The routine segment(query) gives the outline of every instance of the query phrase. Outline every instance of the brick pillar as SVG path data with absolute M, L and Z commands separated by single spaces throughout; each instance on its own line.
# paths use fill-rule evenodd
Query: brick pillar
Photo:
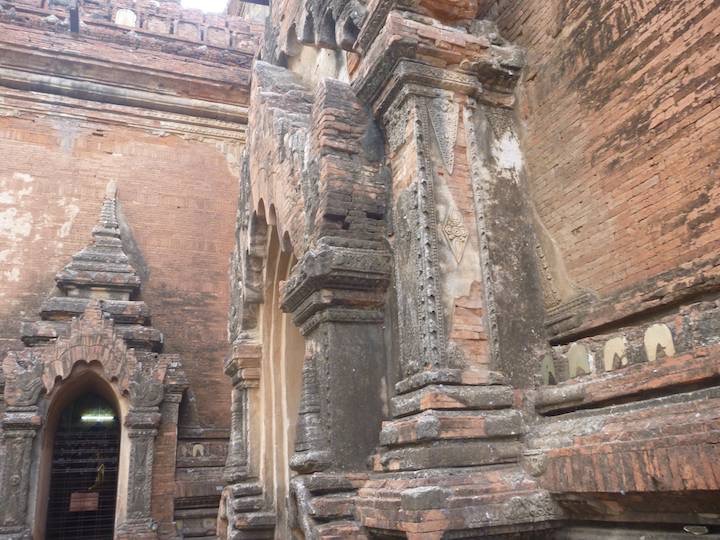
M 254 339 L 245 337 L 234 340 L 231 354 L 225 364 L 225 372 L 233 382 L 231 429 L 231 433 L 227 459 L 223 475 L 225 484 L 221 499 L 217 534 L 219 538 L 233 540 L 251 537 L 261 538 L 272 537 L 275 525 L 275 512 L 267 508 L 263 496 L 263 490 L 258 478 L 259 462 L 260 456 L 257 455 L 257 441 L 252 439 L 251 418 L 256 418 L 259 413 L 255 408 L 260 385 L 260 364 L 262 356 L 262 348 Z M 256 430 L 256 437 L 261 434 Z
M 225 372 L 231 379 L 233 384 L 231 416 L 231 437 L 227 460 L 224 471 L 225 480 L 229 484 L 234 484 L 247 479 L 251 472 L 250 455 L 250 434 L 249 417 L 253 412 L 250 405 L 252 396 L 258 391 L 260 375 L 260 365 L 262 354 L 262 348 L 253 341 L 240 339 L 235 342 L 232 349 L 232 353 L 225 366 Z
M 369 242 L 350 247 L 344 242 L 324 237 L 300 261 L 283 288 L 282 309 L 293 314 L 293 320 L 305 337 L 306 355 L 303 370 L 303 386 L 295 454 L 291 460 L 291 468 L 300 473 L 308 473 L 326 470 L 353 470 L 363 466 L 377 442 L 377 428 L 382 417 L 381 404 L 366 397 L 377 393 L 384 370 L 384 349 L 383 316 L 384 291 L 389 275 L 389 256 L 382 245 Z

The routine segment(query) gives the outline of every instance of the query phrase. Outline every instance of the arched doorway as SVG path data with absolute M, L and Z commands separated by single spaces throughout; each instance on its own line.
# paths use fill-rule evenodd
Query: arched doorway
M 67 540 L 74 539 L 112 540 L 114 534 L 121 431 L 118 410 L 104 398 L 94 393 L 86 393 L 67 405 L 61 413 L 54 437 L 49 496 L 48 500 L 46 540 Z

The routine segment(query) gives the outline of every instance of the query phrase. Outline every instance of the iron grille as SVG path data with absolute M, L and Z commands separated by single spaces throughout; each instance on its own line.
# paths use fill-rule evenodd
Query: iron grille
M 57 429 L 53 455 L 46 539 L 51 540 L 112 540 L 114 529 L 119 453 L 119 431 L 116 426 L 98 426 L 88 431 L 75 424 Z

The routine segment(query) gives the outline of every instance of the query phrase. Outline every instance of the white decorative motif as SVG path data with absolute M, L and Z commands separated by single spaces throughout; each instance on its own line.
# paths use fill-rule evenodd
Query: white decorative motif
M 464 225 L 463 217 L 457 209 L 451 209 L 448 214 L 442 226 L 443 232 L 448 242 L 450 248 L 458 264 L 462 259 L 465 247 L 469 234 Z
M 658 359 L 675 356 L 676 352 L 671 331 L 666 324 L 654 324 L 647 329 L 644 336 L 644 342 L 645 350 L 648 361 L 652 362 Z
M 606 373 L 607 372 L 627 366 L 629 361 L 627 355 L 627 351 L 626 342 L 624 337 L 615 337 L 606 342 L 603 351 L 603 362 Z
M 588 375 L 592 373 L 592 358 L 586 346 L 579 343 L 573 343 L 570 347 L 567 353 L 568 364 L 569 366 L 569 376 L 572 378 Z
M 428 109 L 429 115 L 444 165 L 448 173 L 452 174 L 454 166 L 454 153 L 457 136 L 459 107 L 458 103 L 445 97 L 428 100 Z

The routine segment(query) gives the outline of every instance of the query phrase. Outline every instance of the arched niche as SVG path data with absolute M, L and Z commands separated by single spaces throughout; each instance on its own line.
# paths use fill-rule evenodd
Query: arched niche
M 290 471 L 289 465 L 295 446 L 305 352 L 305 341 L 289 314 L 283 312 L 280 307 L 281 286 L 287 279 L 296 261 L 288 244 L 288 237 L 280 238 L 276 227 L 271 225 L 268 229 L 264 273 L 264 302 L 261 307 L 259 326 L 263 345 L 262 350 L 260 396 L 260 421 L 258 427 L 260 434 L 260 477 L 267 493 L 271 493 L 278 519 L 277 530 L 288 531 L 288 521 L 286 499 L 289 493 Z
M 155 439 L 162 422 L 176 424 L 180 398 L 187 385 L 178 356 L 129 349 L 117 334 L 112 320 L 105 317 L 99 302 L 90 302 L 82 316 L 72 322 L 69 335 L 47 345 L 9 353 L 3 361 L 6 407 L 3 414 L 2 461 L 0 465 L 0 499 L 8 503 L 0 505 L 0 536 L 44 538 L 46 512 L 54 439 L 60 415 L 67 406 L 84 393 L 93 392 L 104 398 L 118 411 L 121 429 L 114 539 L 147 540 L 157 538 L 158 523 L 151 510 Z M 177 445 L 175 440 L 163 444 Z
M 289 314 L 281 309 L 282 284 L 288 279 L 296 262 L 289 234 L 279 224 L 274 206 L 260 200 L 256 209 L 249 215 L 247 226 L 240 241 L 240 280 L 242 304 L 239 317 L 239 330 L 226 371 L 234 380 L 232 436 L 225 476 L 228 481 L 243 484 L 248 497 L 262 496 L 265 502 L 263 509 L 280 535 L 289 534 L 290 525 L 287 511 L 291 477 L 290 459 L 294 454 L 303 382 L 303 368 L 306 352 L 305 340 Z M 221 504 L 219 537 L 229 537 L 234 521 L 234 506 L 226 492 Z M 256 484 L 253 489 L 248 488 L 249 481 Z
M 122 494 L 127 491 L 129 441 L 123 424 L 129 409 L 128 397 L 121 395 L 116 386 L 105 377 L 101 366 L 97 361 L 90 364 L 79 362 L 74 367 L 69 377 L 57 385 L 48 399 L 45 425 L 40 442 L 40 451 L 37 496 L 33 498 L 37 501 L 34 530 L 39 538 L 51 538 L 53 524 L 57 524 L 50 514 L 58 502 L 51 492 L 54 480 L 53 462 L 56 461 L 58 446 L 57 436 L 63 418 L 73 406 L 89 396 L 96 396 L 107 404 L 114 414 L 113 426 L 118 429 L 116 470 L 113 474 L 114 490 L 113 524 L 112 531 L 125 519 L 126 511 Z M 98 500 L 100 511 L 108 509 L 102 507 L 106 500 Z M 83 501 L 71 501 L 75 506 L 82 505 Z M 112 464 L 103 463 L 107 468 Z

